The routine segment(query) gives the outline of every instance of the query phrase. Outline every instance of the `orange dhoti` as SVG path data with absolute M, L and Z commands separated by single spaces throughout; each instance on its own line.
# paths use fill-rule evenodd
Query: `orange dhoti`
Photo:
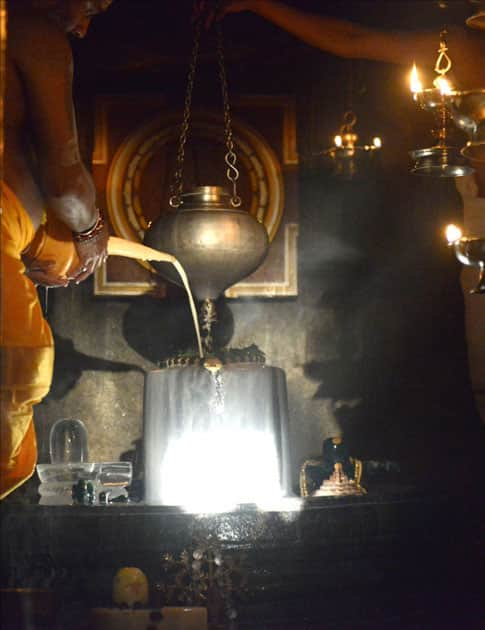
M 35 431 L 33 423 L 33 407 L 48 393 L 52 377 L 54 357 L 53 339 L 49 325 L 43 316 L 35 286 L 26 275 L 21 255 L 34 239 L 35 231 L 29 216 L 11 190 L 3 182 L 2 191 L 1 238 L 0 340 L 1 379 L 0 386 L 1 415 L 0 420 L 0 500 L 24 482 L 33 474 L 37 460 L 37 449 Z

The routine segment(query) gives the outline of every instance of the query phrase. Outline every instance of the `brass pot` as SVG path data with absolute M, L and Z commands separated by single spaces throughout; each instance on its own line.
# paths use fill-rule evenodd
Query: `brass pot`
M 215 299 L 226 289 L 249 275 L 257 269 L 267 255 L 269 244 L 266 228 L 246 211 L 239 208 L 232 207 L 229 193 L 224 188 L 213 186 L 200 186 L 189 192 L 181 195 L 181 206 L 175 211 L 161 217 L 152 224 L 145 236 L 145 243 L 149 246 L 171 254 L 177 258 L 186 270 L 192 291 L 198 300 Z M 169 264 L 162 262 L 152 262 L 153 266 L 161 276 L 179 285 L 180 279 Z

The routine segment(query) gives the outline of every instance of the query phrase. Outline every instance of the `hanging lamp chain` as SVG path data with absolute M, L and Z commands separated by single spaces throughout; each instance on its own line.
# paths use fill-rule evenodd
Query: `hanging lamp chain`
M 240 173 L 236 166 L 237 158 L 234 148 L 229 100 L 224 58 L 224 53 L 222 27 L 219 22 L 217 25 L 217 54 L 219 69 L 219 74 L 223 103 L 224 127 L 224 133 L 227 152 L 224 159 L 227 166 L 226 175 L 232 186 L 231 206 L 235 207 L 239 207 L 242 201 L 237 192 L 237 182 Z
M 183 172 L 185 153 L 185 147 L 190 126 L 192 98 L 197 66 L 202 24 L 203 20 L 199 19 L 196 24 L 194 39 L 188 73 L 183 118 L 176 160 L 176 168 L 174 172 L 169 203 L 171 207 L 177 208 L 183 203 L 181 198 L 183 186 Z M 229 100 L 224 58 L 223 40 L 221 24 L 217 24 L 217 53 L 219 73 L 223 103 L 224 129 L 224 135 L 227 151 L 224 158 L 227 166 L 226 175 L 232 186 L 231 206 L 239 207 L 242 201 L 237 192 L 237 183 L 240 173 L 236 166 L 237 158 L 234 148 Z
M 196 24 L 194 39 L 189 67 L 185 97 L 183 119 L 176 160 L 176 166 L 171 187 L 171 195 L 169 199 L 170 206 L 177 208 L 183 203 L 181 198 L 183 183 L 183 171 L 185 152 L 185 146 L 190 125 L 192 98 L 194 84 L 197 67 L 202 21 L 199 19 Z

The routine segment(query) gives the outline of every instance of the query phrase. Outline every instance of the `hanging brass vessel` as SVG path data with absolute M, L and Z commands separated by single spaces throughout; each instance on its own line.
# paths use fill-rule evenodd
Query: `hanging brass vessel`
M 164 215 L 154 222 L 145 235 L 145 244 L 173 255 L 178 259 L 185 269 L 192 290 L 197 300 L 215 299 L 226 289 L 249 275 L 257 269 L 267 255 L 269 243 L 266 227 L 246 211 L 231 205 L 231 196 L 224 188 L 216 186 L 201 186 L 180 195 L 181 204 L 177 210 Z M 167 263 L 153 262 L 153 266 L 160 275 L 172 282 L 179 284 L 180 280 Z

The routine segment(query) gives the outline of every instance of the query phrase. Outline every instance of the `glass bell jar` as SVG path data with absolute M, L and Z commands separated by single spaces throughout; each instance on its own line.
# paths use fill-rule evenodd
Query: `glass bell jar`
M 67 418 L 58 420 L 54 423 L 50 431 L 49 447 L 51 463 L 56 464 L 68 464 L 73 463 L 88 462 L 88 444 L 87 431 L 83 422 L 79 419 Z

